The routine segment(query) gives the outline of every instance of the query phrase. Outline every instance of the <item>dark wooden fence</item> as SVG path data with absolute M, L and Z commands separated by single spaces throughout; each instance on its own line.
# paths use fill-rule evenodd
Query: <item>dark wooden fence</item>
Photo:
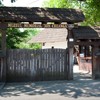
M 50 80 L 48 81 L 53 80 L 66 80 L 68 75 L 68 54 L 67 49 L 45 49 L 37 50 L 21 49 L 10 49 L 12 50 L 7 50 L 7 79 L 6 77 L 8 83 L 9 82 L 13 82 L 18 81 L 16 82 L 20 81 L 18 82 L 27 81 L 43 81 Z
M 1 57 L 0 60 L 0 83 L 3 82 L 7 81 L 6 80 L 6 69 L 4 59 L 5 61 L 4 57 Z
M 3 78 L 3 62 L 1 57 L 0 59 L 0 82 L 2 82 Z

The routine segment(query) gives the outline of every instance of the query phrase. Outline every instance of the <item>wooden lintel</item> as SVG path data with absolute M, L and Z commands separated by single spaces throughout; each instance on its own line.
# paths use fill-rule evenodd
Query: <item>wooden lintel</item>
M 54 24 L 61 24 L 61 22 L 54 22 Z
M 81 45 L 90 46 L 88 45 L 96 46 L 100 46 L 100 41 L 98 42 L 94 42 L 96 41 L 91 42 L 85 41 L 87 42 L 83 41 L 85 42 L 82 41 L 80 42 L 74 42 L 75 45 Z
M 67 24 L 46 24 L 48 23 L 43 24 L 42 22 L 42 24 L 38 24 L 30 23 L 32 24 L 28 23 L 30 24 L 22 23 L 0 23 L 0 29 L 11 28 L 67 28 Z
M 7 28 L 8 24 L 6 23 L 0 23 L 0 29 L 4 29 Z
M 33 24 L 33 22 L 29 22 L 29 24 Z
M 8 23 L 7 28 L 66 28 L 67 26 L 67 24 L 28 24 L 22 23 L 24 24 L 20 23 Z
M 47 24 L 47 22 L 42 22 L 42 24 Z

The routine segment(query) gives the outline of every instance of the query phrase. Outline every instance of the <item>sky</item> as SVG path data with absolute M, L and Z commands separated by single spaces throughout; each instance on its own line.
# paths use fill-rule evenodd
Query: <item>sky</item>
M 14 3 L 9 2 L 12 0 L 4 0 L 3 3 L 5 6 L 14 6 L 19 7 L 17 6 L 24 7 L 42 7 L 42 5 L 43 1 L 46 1 L 44 0 L 18 0 Z

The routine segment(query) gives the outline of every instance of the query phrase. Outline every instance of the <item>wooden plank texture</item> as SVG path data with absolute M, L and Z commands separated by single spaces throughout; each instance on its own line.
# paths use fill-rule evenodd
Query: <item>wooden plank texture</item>
M 66 53 L 66 49 L 44 49 L 38 50 L 22 49 L 10 49 L 12 50 L 7 50 L 7 81 L 10 82 L 15 82 L 32 81 L 47 81 L 56 80 L 67 79 L 68 76 L 67 71 L 68 73 L 67 66 L 68 68 L 67 62 L 65 65 L 65 61 L 66 62 L 68 58 L 65 58 L 69 56 L 65 56 L 67 52 Z

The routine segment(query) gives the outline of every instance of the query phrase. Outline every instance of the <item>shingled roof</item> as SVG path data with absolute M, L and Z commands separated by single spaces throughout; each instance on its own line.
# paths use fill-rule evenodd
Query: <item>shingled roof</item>
M 79 22 L 83 21 L 85 19 L 83 14 L 82 11 L 73 9 L 59 8 L 42 8 L 34 7 L 36 8 L 20 7 L 0 7 L 0 21 L 3 22 L 1 21 L 6 22 L 66 22 L 70 23 Z
M 27 43 L 41 43 L 50 42 L 48 43 L 53 42 L 61 42 L 66 41 L 67 35 L 68 34 L 67 29 L 64 28 L 60 29 L 55 28 L 57 29 L 48 28 L 43 30 L 41 32 L 35 36 L 33 36 L 33 38 Z
M 100 26 L 96 27 L 82 26 L 77 27 L 79 28 L 73 28 L 72 32 L 73 31 L 74 38 L 79 39 L 100 39 L 100 27 L 98 27 Z

